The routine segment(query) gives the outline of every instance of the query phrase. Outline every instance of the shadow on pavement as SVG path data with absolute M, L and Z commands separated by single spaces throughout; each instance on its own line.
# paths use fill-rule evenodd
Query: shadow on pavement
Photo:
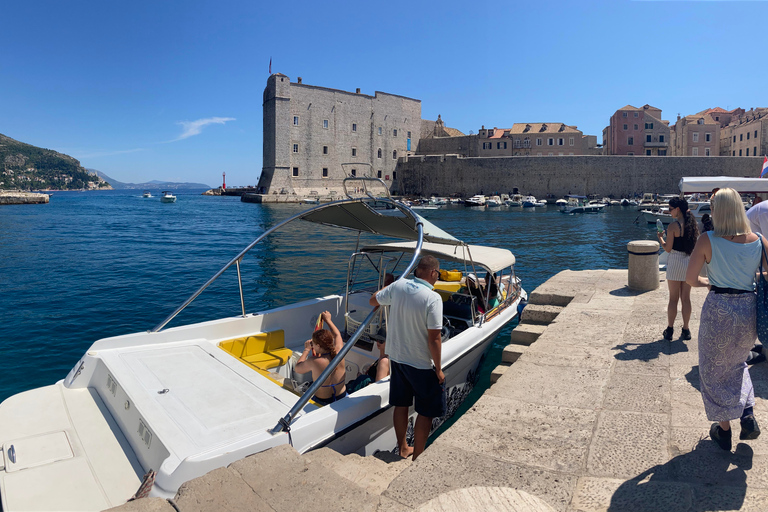
M 657 359 L 661 354 L 669 355 L 688 351 L 688 347 L 682 339 L 670 341 L 663 339 L 648 343 L 634 343 L 628 342 L 613 347 L 614 350 L 621 350 L 614 357 L 619 360 L 636 360 L 649 361 L 653 359 Z
M 712 440 L 704 439 L 690 452 L 676 457 L 665 464 L 656 466 L 621 484 L 611 497 L 609 512 L 674 511 L 701 510 L 703 506 L 707 510 L 719 511 L 723 510 L 740 510 L 744 502 L 747 486 L 747 471 L 752 468 L 753 451 L 746 443 L 739 443 L 734 453 L 722 451 Z

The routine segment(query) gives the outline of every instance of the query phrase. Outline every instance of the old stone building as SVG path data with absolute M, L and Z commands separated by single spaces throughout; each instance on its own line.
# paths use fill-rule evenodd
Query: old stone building
M 399 157 L 415 151 L 422 129 L 421 100 L 376 91 L 374 96 L 328 88 L 303 84 L 301 77 L 292 83 L 288 76 L 276 72 L 269 77 L 263 95 L 263 166 L 258 186 L 261 193 L 268 196 L 294 196 L 298 198 L 309 196 L 332 197 L 342 195 L 342 180 L 350 175 L 379 177 L 389 184 L 395 179 L 395 168 Z
M 718 156 L 720 152 L 720 123 L 710 114 L 700 114 L 678 117 L 676 124 L 671 128 L 672 146 L 672 156 Z
M 768 108 L 753 108 L 740 114 L 731 120 L 729 124 L 721 130 L 721 143 L 720 156 L 758 156 L 768 154 Z
M 603 131 L 603 153 L 607 155 L 629 155 L 662 156 L 668 155 L 670 144 L 670 134 L 669 121 L 661 120 L 661 110 L 647 104 L 639 108 L 628 105 L 618 110 L 611 116 L 609 125 Z
M 415 154 L 422 155 L 454 154 L 469 157 L 520 156 L 570 156 L 592 154 L 600 154 L 595 136 L 585 136 L 577 127 L 559 123 L 514 123 L 511 128 L 486 128 L 482 126 L 476 135 L 463 135 L 450 137 L 422 138 Z

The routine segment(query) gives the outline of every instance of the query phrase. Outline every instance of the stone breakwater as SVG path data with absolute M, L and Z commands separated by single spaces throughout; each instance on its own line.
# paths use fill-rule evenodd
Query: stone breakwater
M 18 192 L 0 191 L 0 205 L 40 204 L 48 203 L 50 198 L 49 194 L 26 192 Z
M 693 313 L 690 325 L 693 341 L 678 340 L 682 321 L 678 314 L 673 342 L 662 339 L 668 294 L 666 283 L 651 292 L 629 291 L 627 270 L 563 271 L 533 291 L 503 357 L 509 366 L 494 372 L 495 384 L 414 462 L 383 453 L 373 457 L 343 456 L 326 448 L 300 455 L 286 445 L 247 458 L 184 484 L 172 501 L 149 498 L 129 503 L 113 510 L 182 512 L 223 510 L 404 511 L 491 510 L 585 512 L 740 510 L 768 511 L 768 433 L 751 442 L 738 442 L 739 424 L 734 421 L 734 451 L 725 453 L 708 438 L 709 426 L 699 392 L 697 336 L 700 310 L 708 290 L 700 288 L 692 290 Z M 756 394 L 755 415 L 768 426 L 768 363 L 749 367 Z

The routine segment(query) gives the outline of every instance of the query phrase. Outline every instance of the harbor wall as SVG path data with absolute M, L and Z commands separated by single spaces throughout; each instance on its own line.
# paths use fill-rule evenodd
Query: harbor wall
M 679 193 L 678 184 L 682 176 L 714 176 L 759 177 L 763 157 L 747 157 L 597 156 L 517 157 L 462 157 L 455 155 L 438 155 L 434 156 L 409 156 L 398 160 L 396 179 L 392 186 L 393 194 L 424 196 L 434 195 L 447 196 L 458 194 L 465 197 L 477 194 L 508 193 L 518 187 L 519 192 L 543 198 L 550 194 L 560 197 L 566 194 L 613 196 L 617 197 L 645 192 L 660 193 Z
M 25 192 L 0 191 L 0 205 L 10 205 L 33 204 L 44 204 L 49 202 L 50 195 L 48 194 Z

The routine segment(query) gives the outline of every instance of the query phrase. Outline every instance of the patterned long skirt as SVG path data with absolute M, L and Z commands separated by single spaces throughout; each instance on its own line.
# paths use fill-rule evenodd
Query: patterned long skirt
M 756 340 L 756 296 L 752 293 L 731 295 L 709 292 L 702 309 L 698 338 L 699 348 L 699 371 L 702 397 L 707 417 L 711 421 L 728 421 L 740 418 L 745 407 L 754 406 L 754 390 L 745 361 Z

